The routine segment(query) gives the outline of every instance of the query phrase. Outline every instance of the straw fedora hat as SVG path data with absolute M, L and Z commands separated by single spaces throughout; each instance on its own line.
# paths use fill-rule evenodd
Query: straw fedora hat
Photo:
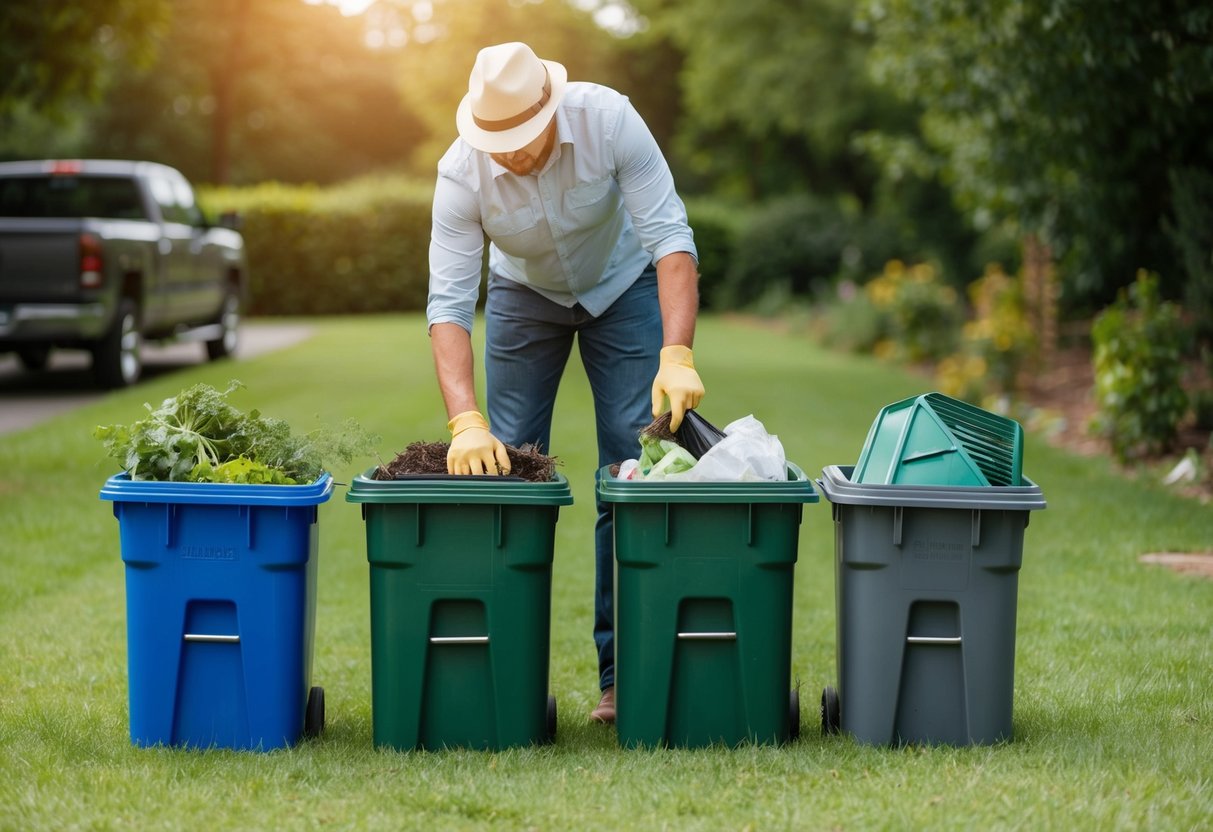
M 488 153 L 508 153 L 518 150 L 537 138 L 549 122 L 562 98 L 567 84 L 567 71 L 560 63 L 539 59 L 528 45 L 513 42 L 486 47 L 479 52 L 469 78 L 468 91 L 457 109 L 456 118 L 458 133 L 472 147 Z

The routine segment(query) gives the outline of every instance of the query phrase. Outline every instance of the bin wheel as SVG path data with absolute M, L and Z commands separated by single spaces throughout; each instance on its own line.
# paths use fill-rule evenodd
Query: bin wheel
M 557 704 L 555 696 L 549 695 L 547 699 L 546 716 L 546 743 L 550 744 L 555 742 L 557 730 Z
M 839 733 L 841 726 L 839 697 L 837 691 L 832 687 L 827 686 L 823 691 L 821 701 L 821 715 L 822 731 L 824 735 L 833 735 Z
M 324 691 L 322 687 L 316 686 L 310 689 L 307 700 L 303 733 L 304 737 L 310 739 L 317 737 L 323 731 L 325 720 L 325 710 Z
M 801 727 L 800 722 L 800 708 L 798 691 L 794 689 L 790 691 L 789 712 L 789 733 L 788 737 L 789 741 L 795 741 L 799 739 Z

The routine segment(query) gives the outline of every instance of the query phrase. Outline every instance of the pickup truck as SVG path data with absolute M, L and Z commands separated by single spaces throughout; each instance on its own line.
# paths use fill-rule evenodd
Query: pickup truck
M 27 370 L 44 369 L 54 347 L 90 350 L 95 378 L 102 387 L 124 387 L 138 381 L 143 369 L 141 346 L 145 340 L 189 339 L 202 341 L 211 360 L 231 355 L 237 348 L 247 272 L 243 241 L 235 215 L 225 215 L 218 224 L 209 223 L 196 203 L 193 188 L 179 171 L 157 163 L 101 160 L 44 160 L 0 163 L 0 352 L 15 351 Z

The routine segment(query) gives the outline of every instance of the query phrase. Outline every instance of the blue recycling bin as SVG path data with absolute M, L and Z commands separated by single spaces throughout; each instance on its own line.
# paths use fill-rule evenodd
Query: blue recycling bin
M 130 733 L 132 744 L 267 750 L 292 746 L 303 736 L 318 733 L 323 725 L 323 690 L 310 687 L 314 632 L 319 504 L 330 498 L 333 484 L 327 473 L 311 484 L 295 486 L 136 481 L 122 473 L 107 480 L 99 496 L 112 502 L 120 533 L 121 556 L 125 565 Z

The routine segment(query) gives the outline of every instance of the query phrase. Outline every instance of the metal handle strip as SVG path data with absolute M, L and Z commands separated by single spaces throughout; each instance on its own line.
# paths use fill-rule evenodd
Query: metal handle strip
M 233 643 L 240 643 L 240 635 L 199 634 L 193 633 L 186 633 L 184 636 L 184 641 L 189 642 Z
M 483 636 L 463 636 L 447 637 L 431 636 L 428 641 L 433 644 L 487 644 L 489 641 L 489 636 L 485 635 Z
M 678 632 L 677 638 L 683 640 L 735 641 L 737 637 L 736 632 Z
M 934 645 L 958 645 L 962 643 L 962 638 L 958 636 L 956 637 L 937 637 L 907 636 L 907 643 L 915 644 Z

